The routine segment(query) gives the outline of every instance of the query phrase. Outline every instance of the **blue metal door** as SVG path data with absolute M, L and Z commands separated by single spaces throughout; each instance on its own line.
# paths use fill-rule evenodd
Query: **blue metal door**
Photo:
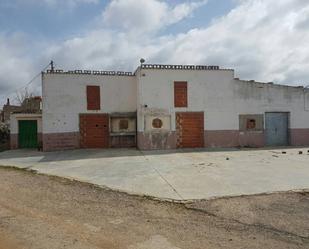
M 267 113 L 265 114 L 266 134 L 266 144 L 269 146 L 285 146 L 289 145 L 289 138 L 288 134 L 289 134 L 288 130 L 289 126 L 289 114 L 287 113 L 283 113 L 277 112 L 279 113 Z

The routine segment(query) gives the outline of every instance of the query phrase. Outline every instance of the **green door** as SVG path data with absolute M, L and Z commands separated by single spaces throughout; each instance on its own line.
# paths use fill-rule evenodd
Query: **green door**
M 37 131 L 37 121 L 35 120 L 20 120 L 19 123 L 19 148 L 37 148 L 38 144 Z

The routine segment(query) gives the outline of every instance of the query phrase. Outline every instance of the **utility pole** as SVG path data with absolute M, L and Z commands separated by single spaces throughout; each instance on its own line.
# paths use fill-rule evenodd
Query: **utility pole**
M 50 63 L 51 68 L 51 72 L 54 72 L 54 63 L 52 59 Z

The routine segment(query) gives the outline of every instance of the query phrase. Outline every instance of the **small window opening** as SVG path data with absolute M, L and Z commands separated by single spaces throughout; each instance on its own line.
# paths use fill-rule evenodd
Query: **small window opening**
M 158 128 L 156 129 L 161 128 L 162 128 L 163 124 L 162 120 L 158 118 L 154 118 L 156 119 L 153 119 L 152 124 L 153 128 Z
M 129 126 L 129 124 L 128 120 L 124 119 L 121 119 L 119 122 L 119 129 L 122 130 L 127 130 Z
M 248 119 L 247 122 L 247 128 L 248 130 L 253 129 L 257 128 L 256 127 L 256 120 L 254 119 Z

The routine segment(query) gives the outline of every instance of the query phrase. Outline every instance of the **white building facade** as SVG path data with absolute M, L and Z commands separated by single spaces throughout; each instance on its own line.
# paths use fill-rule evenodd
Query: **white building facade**
M 133 73 L 98 71 L 71 71 L 65 72 L 61 70 L 48 71 L 42 74 L 43 107 L 42 114 L 42 125 L 39 125 L 43 147 L 44 151 L 84 148 L 136 147 L 143 150 L 209 147 L 252 147 L 275 146 L 298 146 L 309 145 L 309 90 L 302 87 L 295 87 L 235 79 L 233 70 L 220 68 L 216 66 L 193 66 L 155 65 L 143 64 Z

